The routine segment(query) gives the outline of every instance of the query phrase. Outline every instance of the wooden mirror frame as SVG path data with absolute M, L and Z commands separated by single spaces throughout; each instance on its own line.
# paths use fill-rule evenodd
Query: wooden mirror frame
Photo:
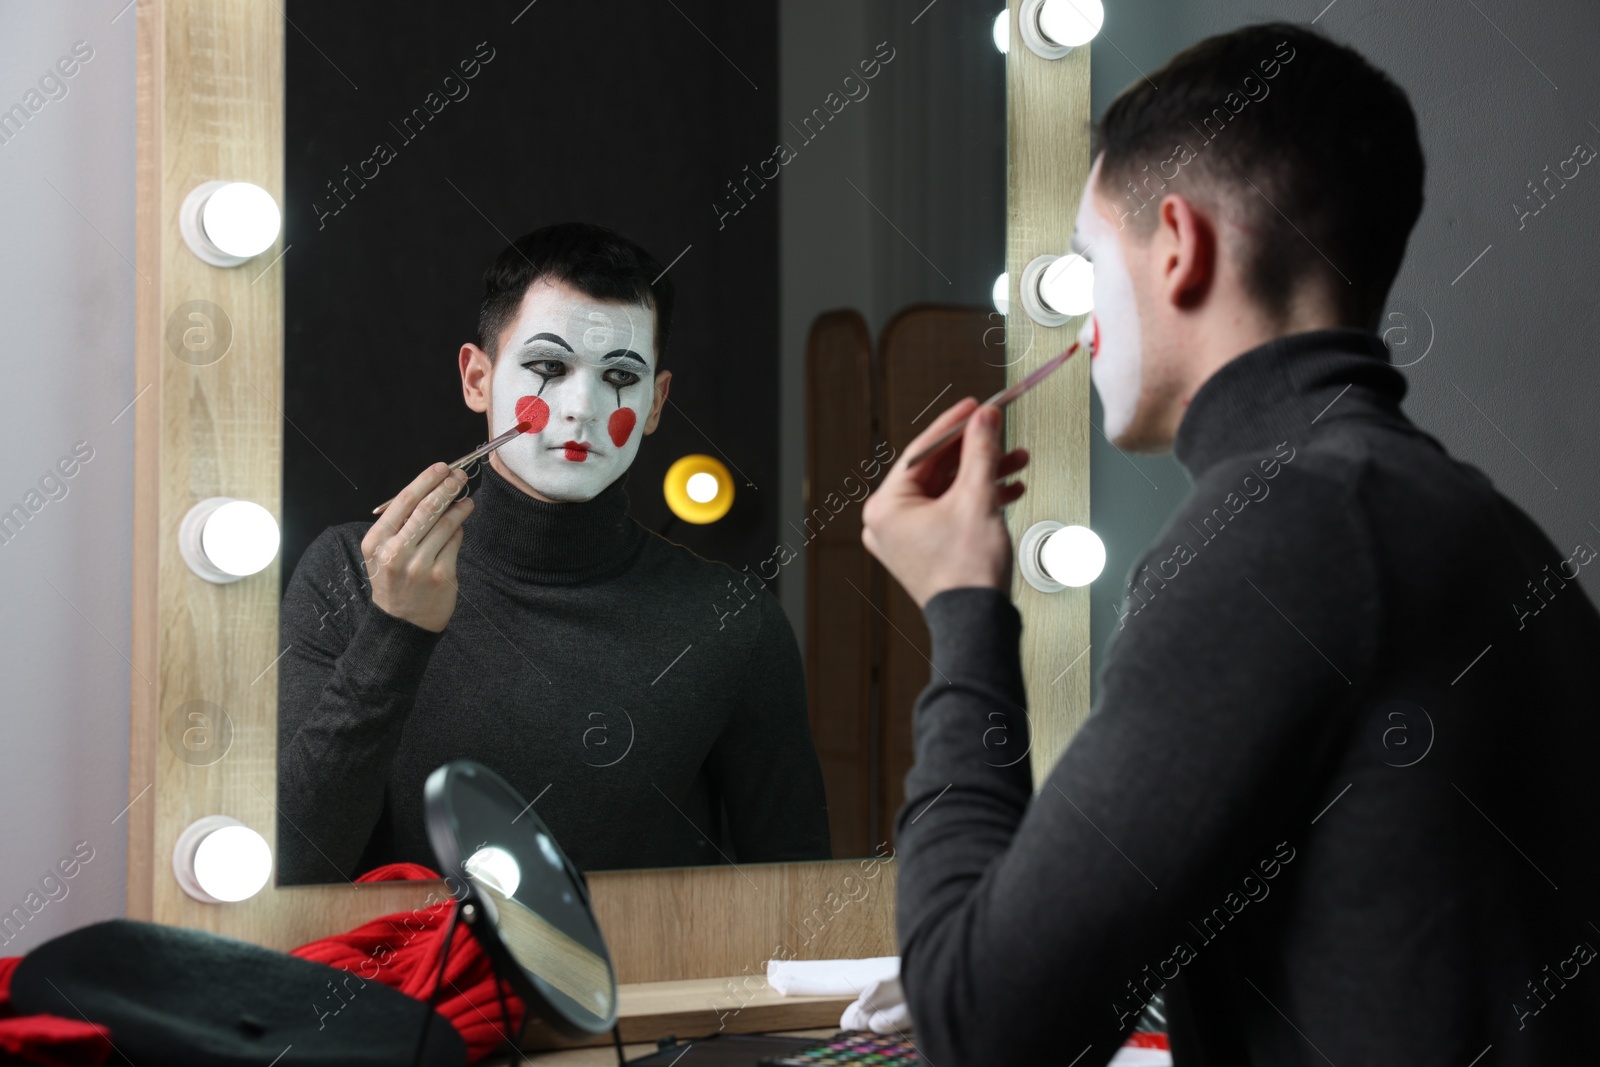
M 204 815 L 229 814 L 276 843 L 276 732 L 279 563 L 237 583 L 216 586 L 190 573 L 178 550 L 178 525 L 192 505 L 213 495 L 249 499 L 280 515 L 282 437 L 297 432 L 282 416 L 283 241 L 239 268 L 212 268 L 190 252 L 179 231 L 178 209 L 193 186 L 214 178 L 252 181 L 284 201 L 284 15 L 280 6 L 248 0 L 138 0 L 136 401 L 127 914 L 132 918 L 202 929 L 284 950 L 385 915 L 442 900 L 441 883 L 266 888 L 245 902 L 204 904 L 183 893 L 171 872 L 173 847 L 183 828 Z M 591 893 L 623 986 L 624 1037 L 638 1040 L 653 1033 L 832 1025 L 840 1002 L 835 998 L 775 998 L 762 981 L 766 959 L 859 957 L 895 954 L 893 862 L 870 860 L 604 872 L 590 875 Z M 1080 190 L 1089 170 L 1089 50 L 1048 62 L 1028 50 L 1015 29 L 1019 0 L 1009 0 L 1013 44 L 1007 57 L 1007 261 L 1011 282 L 1007 378 L 1014 380 L 1066 345 L 1078 326 L 1041 329 L 1022 312 L 1016 283 L 1032 257 L 1067 250 Z M 1009 510 L 1014 538 L 1039 519 L 1089 521 L 1089 360 L 1079 358 L 1009 410 L 1008 437 L 1032 450 L 1028 493 Z M 1089 604 L 1087 588 L 1042 595 L 1017 578 L 1014 595 L 1026 622 L 1022 642 L 1038 783 L 1089 708 Z M 194 700 L 222 708 L 232 738 L 220 760 L 195 766 L 172 741 Z M 189 322 L 199 350 L 232 334 L 219 359 L 202 366 L 176 355 Z M 190 301 L 208 301 L 219 310 L 190 321 Z

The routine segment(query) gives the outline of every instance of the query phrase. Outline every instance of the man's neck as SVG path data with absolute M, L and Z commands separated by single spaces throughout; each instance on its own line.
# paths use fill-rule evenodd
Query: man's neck
M 1168 410 L 1162 434 L 1169 445 L 1194 395 L 1218 370 L 1243 354 L 1280 337 L 1317 330 L 1344 326 L 1330 300 L 1311 297 L 1302 289 L 1282 316 L 1268 316 L 1252 301 L 1240 300 L 1209 309 L 1185 333 L 1184 351 L 1175 355 L 1181 362 L 1177 400 Z
M 552 499 L 538 492 L 508 468 L 503 462 L 498 452 L 493 452 L 490 457 L 490 466 L 508 482 L 517 489 L 535 499 L 549 503 L 564 503 Z

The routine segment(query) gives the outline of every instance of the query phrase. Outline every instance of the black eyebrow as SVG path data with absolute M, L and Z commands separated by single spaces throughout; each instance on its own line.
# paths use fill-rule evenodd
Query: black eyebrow
M 537 341 L 549 341 L 554 343 L 565 349 L 569 352 L 573 352 L 571 346 L 562 338 L 558 335 L 546 332 L 533 335 L 524 342 L 524 346 L 530 345 Z
M 648 364 L 639 354 L 627 349 L 618 349 L 608 353 L 602 358 L 606 360 L 617 359 L 631 359 L 637 361 L 644 369 L 648 370 Z

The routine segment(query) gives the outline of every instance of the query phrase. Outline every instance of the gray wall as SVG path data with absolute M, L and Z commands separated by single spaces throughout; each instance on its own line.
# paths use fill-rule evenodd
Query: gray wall
M 0 813 L 0 920 L 20 908 L 10 931 L 0 931 L 0 956 L 20 955 L 57 933 L 124 913 L 130 676 L 129 651 L 133 413 L 120 415 L 136 394 L 133 369 L 134 229 L 134 10 L 120 13 L 127 0 L 52 4 L 0 1 L 0 110 L 21 104 L 29 117 L 0 127 L 0 369 L 0 511 L 20 505 L 30 517 L 4 530 L 0 546 L 0 680 Z M 80 40 L 93 57 L 31 99 L 26 94 Z M 62 479 L 55 466 L 77 446 L 89 459 Z M 56 866 L 76 850 L 83 863 L 65 880 Z
M 1418 117 L 1428 168 L 1426 203 L 1389 301 L 1391 353 L 1408 378 L 1407 414 L 1459 458 L 1481 469 L 1568 553 L 1581 540 L 1600 547 L 1600 478 L 1593 461 L 1600 380 L 1593 366 L 1596 270 L 1600 263 L 1600 159 L 1586 166 L 1536 215 L 1520 220 L 1512 205 L 1530 196 L 1527 184 L 1568 158 L 1578 141 L 1600 150 L 1594 46 L 1600 39 L 1600 6 L 1580 0 L 1551 0 L 1531 5 L 1502 0 L 1431 0 L 1402 4 L 1365 0 L 1217 0 L 1179 5 L 1167 0 L 1114 0 L 1092 54 L 1094 111 L 1097 117 L 1126 84 L 1157 68 L 1174 52 L 1210 34 L 1264 19 L 1306 22 L 1359 50 L 1407 90 Z M 1092 590 L 1095 675 L 1132 565 L 1188 489 L 1187 478 L 1171 456 L 1126 459 L 1099 437 L 1091 457 L 1093 525 L 1108 544 L 1108 569 Z M 1600 581 L 1590 568 L 1580 578 L 1592 599 L 1600 595 Z

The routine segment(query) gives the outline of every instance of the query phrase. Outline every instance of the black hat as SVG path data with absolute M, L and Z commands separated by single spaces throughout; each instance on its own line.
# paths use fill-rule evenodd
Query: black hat
M 36 947 L 18 966 L 10 982 L 13 1006 L 18 1014 L 44 1013 L 106 1025 L 116 1051 L 134 1066 L 197 1067 L 409 1064 L 426 1018 L 432 1013 L 422 1064 L 465 1067 L 466 1047 L 458 1032 L 427 1005 L 375 979 L 207 932 L 117 918 L 81 928 Z

